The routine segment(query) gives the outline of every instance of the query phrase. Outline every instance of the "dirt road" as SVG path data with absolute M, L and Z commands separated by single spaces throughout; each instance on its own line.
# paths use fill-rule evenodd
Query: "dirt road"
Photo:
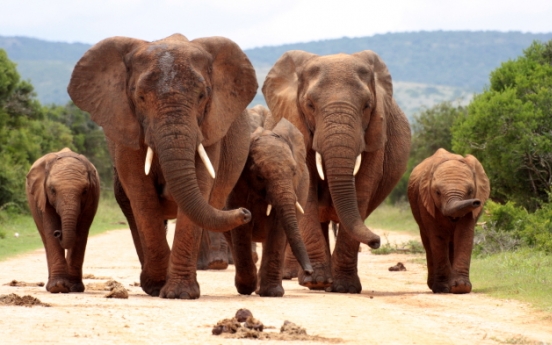
M 0 344 L 222 344 L 283 343 L 275 340 L 226 339 L 210 334 L 213 327 L 220 319 L 232 317 L 239 308 L 247 308 L 268 327 L 267 332 L 278 332 L 285 319 L 306 328 L 308 334 L 333 339 L 332 343 L 371 344 L 552 344 L 552 316 L 535 311 L 519 302 L 492 299 L 482 294 L 454 295 L 433 295 L 425 285 L 426 267 L 411 261 L 421 256 L 400 254 L 378 256 L 370 254 L 365 246 L 359 256 L 359 269 L 363 290 L 361 294 L 351 295 L 310 291 L 298 285 L 296 280 L 283 282 L 286 293 L 283 298 L 262 298 L 258 296 L 239 296 L 233 286 L 234 272 L 233 266 L 224 271 L 199 271 L 198 276 L 202 296 L 197 300 L 167 300 L 146 296 L 138 286 L 130 286 L 139 280 L 139 265 L 129 230 L 116 230 L 91 238 L 88 245 L 84 272 L 101 279 L 85 279 L 85 285 L 104 282 L 108 279 L 113 279 L 123 284 L 129 291 L 129 299 L 110 299 L 103 297 L 107 292 L 88 289 L 84 293 L 52 294 L 37 286 L 17 287 L 3 285 L 13 280 L 29 282 L 47 282 L 47 272 L 44 250 L 41 250 L 0 263 L 0 294 L 32 295 L 52 307 L 0 306 Z M 389 243 L 404 243 L 409 235 L 388 233 Z M 405 264 L 407 271 L 391 272 L 387 269 L 399 261 Z M 324 338 L 316 341 L 289 341 L 285 343 L 302 344 L 326 343 Z

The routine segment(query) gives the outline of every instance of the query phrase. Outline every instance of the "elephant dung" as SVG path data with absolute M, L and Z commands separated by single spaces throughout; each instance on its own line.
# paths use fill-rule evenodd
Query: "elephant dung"
M 22 297 L 16 294 L 12 294 L 6 295 L 0 295 L 0 305 L 9 305 L 22 306 L 31 307 L 37 305 L 46 307 L 50 307 L 52 305 L 45 303 L 41 302 L 39 299 L 29 295 L 26 295 Z
M 405 271 L 407 270 L 403 263 L 399 262 L 397 264 L 391 267 L 389 267 L 389 271 Z

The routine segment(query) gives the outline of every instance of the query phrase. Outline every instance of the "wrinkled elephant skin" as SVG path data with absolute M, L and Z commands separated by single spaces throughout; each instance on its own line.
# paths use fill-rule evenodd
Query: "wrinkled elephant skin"
M 303 241 L 298 228 L 298 221 L 302 216 L 302 205 L 306 204 L 309 180 L 308 170 L 305 161 L 305 148 L 302 134 L 287 119 L 282 119 L 271 128 L 258 127 L 251 135 L 251 143 L 249 156 L 244 170 L 229 199 L 229 206 L 244 205 L 252 211 L 253 221 L 232 230 L 229 239 L 236 268 L 235 284 L 239 294 L 250 294 L 254 292 L 264 297 L 281 297 L 284 293 L 282 282 L 282 271 L 286 246 L 288 242 L 303 269 L 310 274 L 313 270 Z M 251 249 L 251 241 L 262 242 L 263 249 L 261 263 L 258 276 Z M 249 110 L 251 125 L 263 122 L 258 119 L 259 111 L 268 112 L 260 106 Z M 266 123 L 271 124 L 271 120 L 267 118 Z
M 364 221 L 392 190 L 406 169 L 410 146 L 410 129 L 407 119 L 394 100 L 391 77 L 384 62 L 373 51 L 364 51 L 350 55 L 342 54 L 323 56 L 296 50 L 284 53 L 269 72 L 263 86 L 263 93 L 275 120 L 285 117 L 300 130 L 304 137 L 310 176 L 310 186 L 305 213 L 299 225 L 315 272 L 310 281 L 306 281 L 303 272 L 299 271 L 299 283 L 312 289 L 323 289 L 334 292 L 359 293 L 362 289 L 357 272 L 357 255 L 360 242 L 378 249 L 381 239 L 364 225 Z M 328 241 L 328 224 L 331 220 L 339 224 L 341 230 L 337 236 L 335 252 L 330 256 Z M 294 268 L 286 265 L 286 276 L 291 276 Z M 286 253 L 286 263 L 291 261 Z
M 222 211 L 228 196 L 235 184 L 247 158 L 249 139 L 241 134 L 249 131 L 245 109 L 256 93 L 257 85 L 254 69 L 242 50 L 231 40 L 221 37 L 200 38 L 190 41 L 182 35 L 176 34 L 160 40 L 151 42 L 125 37 L 114 37 L 103 40 L 88 50 L 75 66 L 68 89 L 69 95 L 78 107 L 90 113 L 93 120 L 104 128 L 115 172 L 114 188 L 117 200 L 128 221 L 142 268 L 140 279 L 142 288 L 149 295 L 167 298 L 195 299 L 200 293 L 196 277 L 196 264 L 202 228 L 214 231 L 226 231 L 248 222 L 251 218 L 250 212 L 243 208 Z M 166 239 L 164 221 L 176 217 L 175 236 L 171 252 Z

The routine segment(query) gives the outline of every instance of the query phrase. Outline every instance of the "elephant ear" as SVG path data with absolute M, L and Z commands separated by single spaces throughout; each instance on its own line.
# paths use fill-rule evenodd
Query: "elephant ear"
M 288 119 L 305 135 L 309 132 L 302 118 L 297 102 L 299 78 L 299 72 L 308 60 L 318 55 L 299 50 L 293 50 L 287 52 L 282 55 L 268 73 L 263 85 L 262 91 L 273 118 L 271 123 L 276 124 L 284 117 Z
M 476 188 L 476 193 L 475 197 L 481 201 L 481 206 L 472 211 L 474 219 L 478 218 L 483 208 L 485 201 L 489 198 L 490 194 L 490 182 L 480 162 L 472 155 L 466 155 L 465 160 L 474 172 Z
M 73 71 L 68 88 L 68 93 L 75 104 L 81 109 L 90 113 L 93 121 L 102 126 L 106 136 L 114 141 L 135 149 L 139 149 L 140 126 L 134 115 L 132 106 L 127 96 L 127 68 L 125 62 L 125 57 L 128 53 L 147 42 L 142 40 L 124 37 L 111 37 L 101 41 L 88 50 L 77 63 Z
M 393 90 L 392 79 L 386 65 L 378 54 L 370 50 L 366 50 L 351 55 L 368 64 L 374 73 L 373 83 L 374 82 L 373 88 L 376 98 L 375 108 L 372 114 L 368 128 L 365 135 L 366 151 L 371 152 L 379 150 L 383 148 L 387 140 L 387 122 L 394 118 L 401 117 L 402 112 L 396 103 L 393 98 Z
M 49 153 L 37 160 L 31 167 L 26 177 L 26 189 L 28 194 L 32 195 L 36 204 L 41 211 L 45 213 L 47 200 L 45 183 L 52 163 L 58 156 L 54 153 Z
M 201 126 L 204 146 L 209 146 L 221 140 L 226 134 L 229 128 L 234 121 L 245 109 L 254 97 L 258 88 L 255 71 L 251 63 L 245 54 L 235 42 L 223 37 L 209 37 L 196 39 L 190 42 L 199 45 L 211 55 L 213 59 L 211 77 L 212 93 L 210 102 Z
M 432 217 L 435 217 L 435 204 L 432 195 L 432 182 L 434 173 L 437 167 L 444 162 L 450 159 L 450 154 L 447 150 L 440 148 L 431 156 L 422 161 L 413 171 L 411 175 L 415 175 L 418 177 L 419 193 L 420 199 L 424 207 Z
M 291 122 L 284 118 L 283 118 L 274 126 L 273 132 L 277 134 L 286 140 L 294 157 L 293 157 L 296 162 L 305 162 L 306 158 L 306 150 L 304 144 L 304 139 L 301 133 Z

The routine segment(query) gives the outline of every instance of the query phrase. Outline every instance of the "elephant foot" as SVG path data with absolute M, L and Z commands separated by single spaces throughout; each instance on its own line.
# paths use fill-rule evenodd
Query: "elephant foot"
M 229 254 L 225 247 L 223 251 L 219 250 L 215 251 L 211 251 L 209 254 L 209 258 L 207 266 L 208 269 L 219 270 L 223 270 L 227 268 L 229 263 L 228 256 L 229 258 Z
M 79 292 L 83 292 L 85 289 L 83 282 L 80 278 L 71 279 L 64 277 L 54 277 L 49 279 L 46 285 L 46 290 L 51 293 L 60 293 Z
M 298 277 L 299 271 L 298 267 L 284 267 L 283 274 L 283 279 L 288 280 Z
M 313 269 L 313 273 L 310 275 L 301 270 L 298 275 L 299 284 L 303 286 L 307 287 L 311 290 L 324 290 L 332 285 L 333 281 L 330 269 L 329 267 L 321 263 L 312 263 Z
M 332 285 L 326 288 L 326 292 L 347 293 L 360 293 L 362 290 L 362 286 L 359 279 L 358 275 L 355 273 L 350 275 L 344 276 L 338 276 L 334 278 Z
M 169 279 L 165 284 L 158 295 L 162 298 L 173 299 L 196 299 L 200 297 L 200 292 L 199 285 L 195 279 L 186 280 L 182 279 Z
M 218 270 L 225 270 L 228 266 L 229 264 L 227 260 L 217 259 L 216 260 L 210 261 L 207 267 L 207 269 Z
M 140 284 L 142 288 L 143 291 L 149 295 L 154 297 L 159 296 L 160 292 L 160 291 L 165 284 L 165 279 L 155 279 L 148 276 L 142 272 L 141 276 L 140 277 Z
M 433 292 L 434 293 L 450 293 L 450 287 L 448 283 L 446 282 L 436 282 L 432 285 L 431 289 Z
M 237 290 L 239 294 L 244 295 L 251 295 L 256 290 L 257 286 L 257 280 L 256 276 L 248 278 L 241 278 L 236 276 L 235 281 L 235 285 Z
M 281 283 L 279 284 L 273 284 L 264 286 L 261 283 L 261 287 L 256 291 L 256 294 L 262 297 L 282 297 L 284 294 L 284 289 Z
M 453 280 L 450 285 L 450 292 L 454 294 L 461 294 L 470 293 L 472 289 L 472 286 L 470 281 L 466 278 L 459 278 L 454 280 Z

